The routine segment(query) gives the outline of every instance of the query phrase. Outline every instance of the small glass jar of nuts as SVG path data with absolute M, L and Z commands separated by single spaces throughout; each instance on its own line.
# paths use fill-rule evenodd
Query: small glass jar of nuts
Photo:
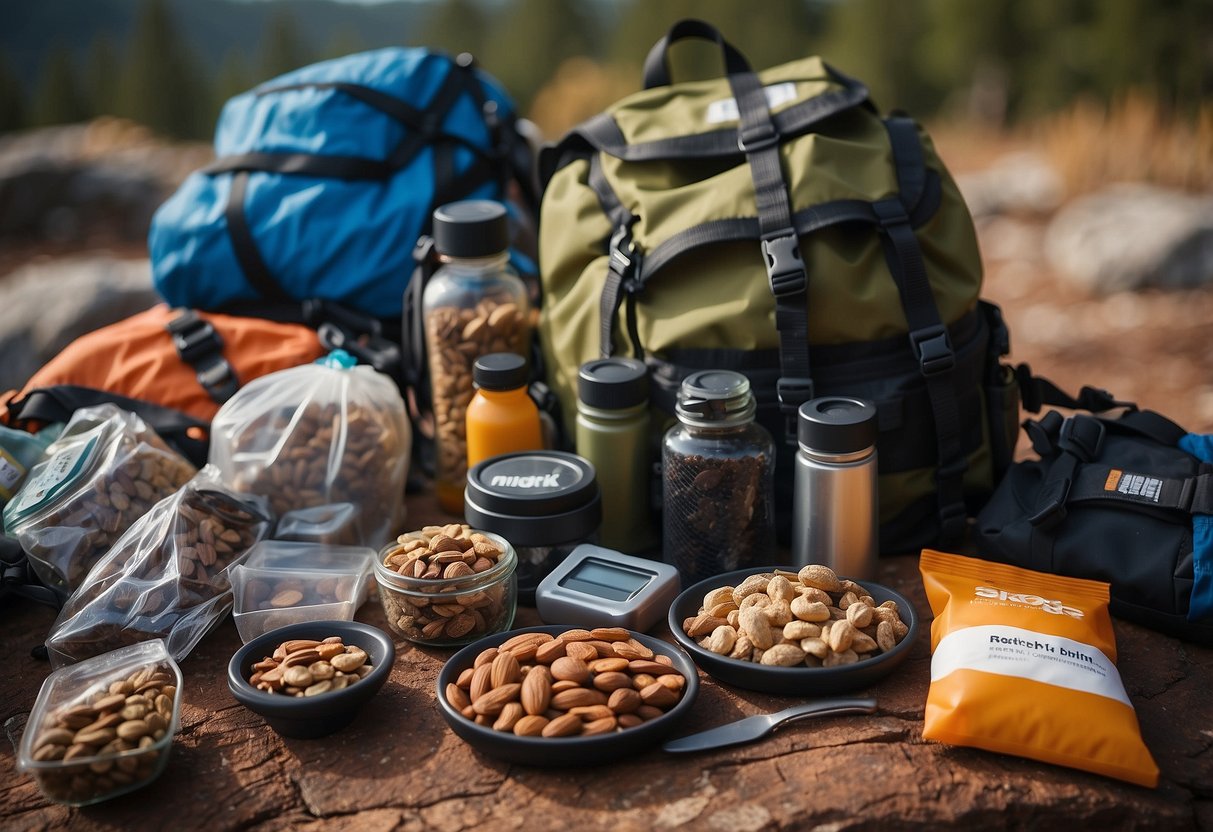
M 403 535 L 380 551 L 375 567 L 380 596 L 390 630 L 413 643 L 437 646 L 454 646 L 470 643 L 490 634 L 506 631 L 512 626 L 517 604 L 516 551 L 506 539 L 491 533 L 476 531 L 461 523 L 429 527 Z

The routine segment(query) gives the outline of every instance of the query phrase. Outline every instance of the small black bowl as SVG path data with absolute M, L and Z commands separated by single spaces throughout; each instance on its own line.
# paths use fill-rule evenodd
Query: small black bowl
M 447 661 L 437 677 L 437 697 L 443 716 L 456 734 L 484 754 L 512 763 L 542 767 L 599 765 L 637 754 L 657 745 L 691 709 L 699 691 L 698 674 L 694 664 L 683 651 L 668 643 L 640 633 L 631 632 L 631 636 L 658 654 L 667 655 L 687 681 L 680 701 L 664 715 L 638 726 L 613 733 L 584 737 L 543 738 L 518 736 L 479 725 L 463 716 L 446 700 L 445 691 L 447 685 L 455 682 L 463 671 L 473 665 L 475 659 L 482 651 L 499 645 L 521 633 L 540 632 L 557 635 L 572 628 L 566 626 L 534 626 L 488 636 L 462 649 Z
M 908 626 L 908 633 L 892 650 L 852 664 L 828 668 L 767 666 L 722 656 L 701 647 L 682 630 L 682 621 L 698 613 L 704 597 L 710 590 L 727 585 L 736 586 L 750 575 L 788 568 L 769 566 L 736 571 L 708 578 L 686 589 L 675 599 L 668 613 L 668 624 L 675 638 L 705 672 L 722 682 L 741 688 L 784 696 L 813 697 L 855 690 L 869 687 L 891 672 L 904 661 L 918 634 L 918 618 L 912 605 L 905 597 L 882 585 L 866 581 L 859 582 L 879 604 L 889 600 L 896 601 L 902 621 Z
M 394 642 L 381 630 L 359 622 L 334 620 L 303 622 L 269 631 L 248 642 L 230 660 L 228 668 L 228 686 L 236 700 L 262 717 L 280 735 L 296 738 L 316 738 L 336 732 L 350 723 L 365 704 L 377 693 L 389 676 L 395 657 Z M 373 668 L 366 677 L 343 689 L 305 698 L 266 693 L 248 684 L 252 665 L 269 655 L 283 642 L 295 639 L 321 639 L 333 636 L 340 636 L 346 645 L 356 645 L 366 652 Z

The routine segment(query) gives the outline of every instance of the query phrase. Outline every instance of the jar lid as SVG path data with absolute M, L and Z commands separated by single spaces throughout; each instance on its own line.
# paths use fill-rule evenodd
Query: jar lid
M 722 427 L 739 425 L 753 420 L 756 412 L 756 406 L 748 378 L 740 373 L 723 370 L 701 370 L 684 377 L 677 397 L 676 414 L 684 424 L 708 427 Z
M 547 546 L 585 538 L 597 530 L 601 522 L 601 498 L 593 464 L 575 454 L 557 451 L 524 451 L 492 457 L 477 464 L 468 473 L 465 494 L 465 520 L 473 527 L 497 533 L 516 546 Z
M 509 235 L 506 208 L 500 203 L 489 200 L 467 200 L 445 204 L 433 211 L 433 234 L 437 251 L 443 255 L 465 258 L 476 258 L 492 256 L 507 251 L 509 244 Z
M 505 391 L 526 387 L 528 383 L 528 373 L 526 359 L 515 353 L 503 352 L 501 353 L 491 353 L 477 358 L 473 366 L 473 380 L 479 387 L 494 391 Z
M 799 407 L 797 435 L 799 444 L 808 451 L 843 454 L 861 451 L 876 445 L 878 435 L 877 412 L 873 403 L 863 399 L 837 396 L 817 398 L 804 403 Z
M 580 400 L 588 406 L 605 410 L 625 409 L 637 406 L 648 400 L 649 385 L 646 365 L 635 358 L 613 357 L 589 361 L 580 366 L 578 380 L 578 392 Z

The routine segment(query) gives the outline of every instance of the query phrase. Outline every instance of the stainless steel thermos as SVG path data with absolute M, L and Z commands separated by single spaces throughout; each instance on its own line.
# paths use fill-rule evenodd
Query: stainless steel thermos
M 862 399 L 835 396 L 817 398 L 803 404 L 798 411 L 798 450 L 795 465 L 794 508 L 792 552 L 794 562 L 799 566 L 815 563 L 828 565 L 840 575 L 854 579 L 869 579 L 874 576 L 878 547 L 877 440 L 878 431 L 875 405 Z

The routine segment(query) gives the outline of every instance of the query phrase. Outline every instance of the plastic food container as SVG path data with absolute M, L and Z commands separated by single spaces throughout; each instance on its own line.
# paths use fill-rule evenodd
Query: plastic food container
M 18 770 L 32 774 L 47 799 L 75 807 L 100 802 L 145 786 L 159 776 L 167 762 L 172 741 L 179 725 L 182 673 L 159 638 L 105 653 L 51 673 L 44 683 L 21 736 L 17 754 Z M 126 720 L 126 707 L 133 707 L 144 716 Z M 166 695 L 169 701 L 156 701 Z
M 233 618 L 244 644 L 270 630 L 297 623 L 320 620 L 351 620 L 355 612 L 365 599 L 369 570 L 351 571 L 315 569 L 261 568 L 239 565 L 232 570 L 231 579 L 234 596 Z
M 464 511 L 466 520 L 470 525 L 508 538 L 517 551 L 519 596 L 523 604 L 533 605 L 537 586 L 573 549 L 584 543 L 597 543 L 602 516 L 602 503 L 594 465 L 576 454 L 556 451 L 529 451 L 496 456 L 474 466 L 468 474 Z
M 384 564 L 384 556 L 396 547 L 395 542 L 386 546 L 375 560 L 375 573 L 382 603 L 390 630 L 408 641 L 435 646 L 455 646 L 467 644 L 489 635 L 508 630 L 512 626 L 517 604 L 517 555 L 510 543 L 499 535 L 482 532 L 500 547 L 503 553 L 492 568 L 459 578 L 414 578 L 399 574 Z

